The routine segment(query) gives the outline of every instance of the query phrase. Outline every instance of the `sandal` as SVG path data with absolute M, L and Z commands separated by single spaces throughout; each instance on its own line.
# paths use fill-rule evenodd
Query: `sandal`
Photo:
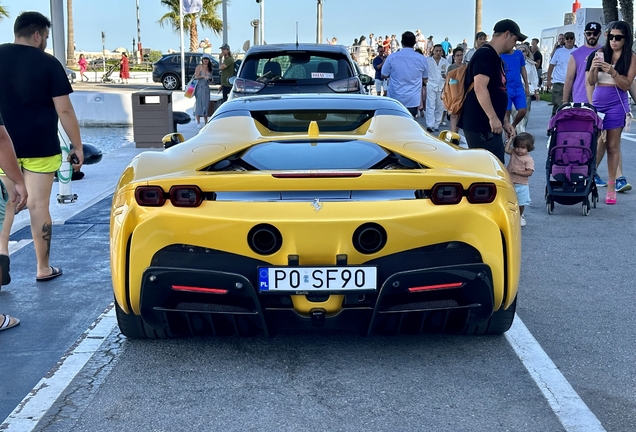
M 10 316 L 6 314 L 0 314 L 1 319 L 0 322 L 0 331 L 6 330 L 16 326 L 20 324 L 20 320 L 16 318 Z
M 61 268 L 56 268 L 52 266 L 50 266 L 52 273 L 49 275 L 40 277 L 36 277 L 36 281 L 38 282 L 42 282 L 49 281 L 62 275 L 63 273 Z
M 611 205 L 615 205 L 617 201 L 616 196 L 616 191 L 608 191 L 606 194 L 606 201 L 605 199 L 606 204 Z

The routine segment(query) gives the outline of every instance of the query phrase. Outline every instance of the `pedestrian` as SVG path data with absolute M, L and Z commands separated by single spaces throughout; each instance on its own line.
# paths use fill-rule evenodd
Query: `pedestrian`
M 375 73 L 375 82 L 376 94 L 379 96 L 387 96 L 387 85 L 386 80 L 382 79 L 382 75 L 381 71 L 387 57 L 387 55 L 383 48 L 378 47 L 378 55 L 373 59 L 372 63 Z
M 608 177 L 606 197 L 606 204 L 616 204 L 616 191 L 621 188 L 626 181 L 624 177 L 618 178 L 617 173 L 620 161 L 620 150 L 621 134 L 624 127 L 628 128 L 631 121 L 631 114 L 627 93 L 636 75 L 636 56 L 631 50 L 633 38 L 633 33 L 630 25 L 623 21 L 615 21 L 609 24 L 609 33 L 604 47 L 596 52 L 594 56 L 589 56 L 587 64 L 587 84 L 594 87 L 592 98 L 592 103 L 599 113 L 604 114 L 603 123 L 603 129 L 606 133 L 606 146 L 608 170 Z
M 85 74 L 87 70 L 87 61 L 84 55 L 85 54 L 80 54 L 78 61 L 78 64 L 80 69 L 80 73 L 81 81 L 83 82 L 84 80 L 89 81 L 89 79 Z
M 525 115 L 516 127 L 516 132 L 519 133 L 525 132 L 531 109 L 533 98 L 539 101 L 539 91 L 538 82 L 539 80 L 535 62 L 529 47 L 525 44 L 519 44 L 518 49 L 525 55 L 525 68 L 528 81 L 528 86 L 529 92 L 526 96 L 526 100 L 527 110 Z M 513 109 L 511 116 L 515 117 L 516 113 Z
M 127 54 L 123 51 L 120 61 L 120 77 L 121 79 L 124 84 L 128 84 L 128 79 L 130 78 L 129 69 L 129 63 Z
M 359 40 L 359 52 L 358 61 L 361 66 L 365 66 L 368 65 L 369 51 L 369 46 L 367 42 L 366 38 L 363 34 Z
M 565 41 L 565 45 L 555 51 L 550 60 L 550 65 L 548 69 L 546 81 L 546 88 L 552 92 L 552 116 L 554 116 L 558 108 L 565 102 L 570 102 L 572 98 L 568 99 L 563 98 L 564 94 L 563 92 L 570 54 L 575 50 L 574 44 L 575 40 L 575 36 L 573 32 L 566 32 L 564 37 Z
M 426 42 L 426 46 L 425 55 L 427 56 L 431 56 L 434 48 L 435 43 L 434 43 L 432 34 L 431 36 L 430 34 Z
M 543 72 L 542 68 L 543 62 L 543 56 L 538 45 L 539 41 L 539 38 L 533 38 L 532 40 L 530 49 L 533 55 L 533 59 L 536 65 L 537 73 L 539 80 L 539 86 L 542 86 L 543 80 L 542 74 Z
M 527 113 L 527 98 L 530 94 L 528 78 L 525 66 L 526 66 L 525 56 L 520 50 L 513 47 L 510 51 L 501 54 L 500 56 L 504 62 L 506 74 L 506 89 L 508 96 L 508 103 L 506 111 L 506 118 L 509 120 L 513 104 L 517 112 L 511 124 L 515 129 Z
M 443 50 L 443 56 L 446 57 L 451 51 L 452 45 L 448 40 L 448 36 L 447 38 L 446 36 L 444 41 L 442 41 L 441 46 Z
M 224 102 L 227 101 L 228 96 L 230 91 L 231 91 L 232 85 L 229 80 L 234 74 L 234 65 L 235 61 L 231 54 L 230 47 L 228 44 L 224 44 L 219 48 L 221 49 L 220 62 L 220 78 L 223 97 L 222 101 Z
M 561 33 L 557 35 L 557 40 L 550 55 L 550 58 L 552 58 L 557 50 L 565 46 L 565 34 Z
M 208 38 L 206 38 L 200 42 L 199 46 L 204 54 L 211 54 L 212 50 L 212 45 Z
M 427 131 L 431 133 L 439 131 L 439 128 L 442 121 L 444 110 L 444 105 L 441 98 L 442 92 L 444 87 L 447 69 L 449 65 L 448 61 L 443 56 L 443 48 L 442 44 L 435 44 L 432 56 L 427 58 L 428 80 L 427 84 L 426 107 L 426 117 Z
M 6 84 L 0 88 L 0 113 L 13 142 L 19 165 L 22 169 L 29 197 L 28 204 L 33 242 L 37 259 L 36 282 L 48 281 L 62 275 L 62 269 L 51 266 L 49 262 L 51 255 L 52 224 L 49 208 L 49 203 L 54 175 L 62 163 L 60 144 L 58 136 L 58 118 L 73 145 L 68 157 L 75 171 L 79 171 L 84 159 L 82 142 L 77 119 L 69 95 L 73 90 L 67 78 L 65 69 L 55 57 L 45 52 L 51 23 L 44 15 L 32 11 L 20 13 L 14 24 L 15 42 L 0 45 L 0 64 L 6 65 L 0 69 L 0 81 Z M 7 204 L 5 221 L 0 232 L 0 255 L 8 255 L 9 238 L 16 208 L 12 201 L 14 185 L 10 178 L 0 177 L 10 192 L 11 199 Z
M 527 132 L 523 132 L 506 142 L 505 151 L 510 157 L 507 170 L 514 185 L 518 201 L 520 216 L 520 224 L 522 227 L 526 226 L 526 221 L 524 212 L 525 206 L 529 206 L 531 202 L 529 190 L 529 177 L 534 173 L 534 161 L 529 152 L 533 151 L 535 140 L 533 136 Z
M 394 33 L 391 37 L 390 48 L 393 53 L 398 51 L 400 47 L 400 46 L 396 38 L 396 36 Z
M 452 64 L 448 67 L 447 72 L 448 73 L 455 69 L 459 67 L 463 64 L 464 50 L 462 47 L 458 47 L 453 50 L 452 57 Z M 450 125 L 451 131 L 456 133 L 460 130 L 457 126 L 458 118 L 459 116 L 456 114 L 450 114 Z
M 486 43 L 488 38 L 487 34 L 481 31 L 476 33 L 474 41 L 474 47 L 469 50 L 464 55 L 463 62 L 468 63 L 476 51 L 478 49 Z
M 15 203 L 16 212 L 22 210 L 26 205 L 28 196 L 23 175 L 18 164 L 12 141 L 7 131 L 1 116 L 0 117 L 0 167 L 13 184 L 12 198 Z M 0 286 L 10 284 L 9 270 L 10 260 L 8 255 L 0 255 Z M 0 230 L 2 227 L 5 215 L 6 204 L 9 199 L 9 195 L 3 183 L 0 180 Z M 7 314 L 0 313 L 0 331 L 9 329 L 18 325 L 20 320 Z
M 416 47 L 420 49 L 424 54 L 425 55 L 427 55 L 427 43 L 426 38 L 419 28 L 416 31 Z
M 415 34 L 407 30 L 401 37 L 401 44 L 403 49 L 387 57 L 381 71 L 382 79 L 390 79 L 388 91 L 388 96 L 397 100 L 403 104 L 415 118 L 421 100 L 422 86 L 426 85 L 428 74 L 425 57 L 414 51 L 414 47 L 416 43 Z
M 196 66 L 194 77 L 197 80 L 194 92 L 195 102 L 194 113 L 197 123 L 197 128 L 201 128 L 202 126 L 200 122 L 202 116 L 204 120 L 203 125 L 207 124 L 209 114 L 208 110 L 210 99 L 210 89 L 209 84 L 212 80 L 213 73 L 212 60 L 211 56 L 205 53 L 202 57 L 201 64 Z
M 526 35 L 522 34 L 517 23 L 509 19 L 504 19 L 495 24 L 492 40 L 477 50 L 468 64 L 465 80 L 465 91 L 474 83 L 474 89 L 466 92 L 466 99 L 457 125 L 464 130 L 464 134 L 469 148 L 483 148 L 489 150 L 504 163 L 504 150 L 502 133 L 506 132 L 508 138 L 514 137 L 515 132 L 505 115 L 508 99 L 504 79 L 505 74 L 503 61 L 500 57 L 501 53 L 509 51 L 518 41 L 522 42 L 526 39 Z

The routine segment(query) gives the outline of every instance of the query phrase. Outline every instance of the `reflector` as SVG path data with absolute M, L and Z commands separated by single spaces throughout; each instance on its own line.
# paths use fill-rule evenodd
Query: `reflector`
M 172 285 L 172 289 L 176 291 L 191 292 L 207 293 L 214 294 L 228 294 L 228 289 L 213 288 L 197 287 L 190 286 Z
M 439 284 L 433 285 L 414 287 L 408 289 L 409 292 L 417 292 L 437 290 L 457 288 L 463 287 L 464 283 L 462 282 L 458 282 L 456 283 Z

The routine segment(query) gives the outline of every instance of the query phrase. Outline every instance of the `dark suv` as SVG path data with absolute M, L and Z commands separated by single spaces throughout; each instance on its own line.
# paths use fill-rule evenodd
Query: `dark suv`
M 165 55 L 153 65 L 153 81 L 162 83 L 163 87 L 168 90 L 177 90 L 181 89 L 181 53 L 174 53 Z M 201 63 L 203 53 L 185 53 L 185 78 L 187 83 L 191 79 L 195 72 L 196 66 Z M 211 84 L 220 84 L 220 73 L 218 60 L 212 58 L 213 78 Z
M 279 44 L 254 46 L 248 50 L 238 72 L 238 76 L 233 79 L 233 87 L 229 99 L 243 96 L 291 93 L 364 93 L 363 86 L 372 84 L 373 80 L 369 75 L 359 74 L 347 49 L 342 45 L 304 44 Z

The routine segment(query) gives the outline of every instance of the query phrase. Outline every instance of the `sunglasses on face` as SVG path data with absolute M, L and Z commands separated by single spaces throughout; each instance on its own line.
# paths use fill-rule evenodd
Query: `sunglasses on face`
M 573 40 L 576 38 L 573 36 L 569 36 L 565 37 L 565 40 Z
M 599 31 L 595 32 L 587 31 L 589 32 L 585 32 L 586 36 L 590 37 L 594 36 L 598 36 L 600 33 Z
M 624 35 L 614 34 L 609 34 L 607 37 L 609 41 L 615 40 L 618 42 L 622 41 L 625 36 Z

